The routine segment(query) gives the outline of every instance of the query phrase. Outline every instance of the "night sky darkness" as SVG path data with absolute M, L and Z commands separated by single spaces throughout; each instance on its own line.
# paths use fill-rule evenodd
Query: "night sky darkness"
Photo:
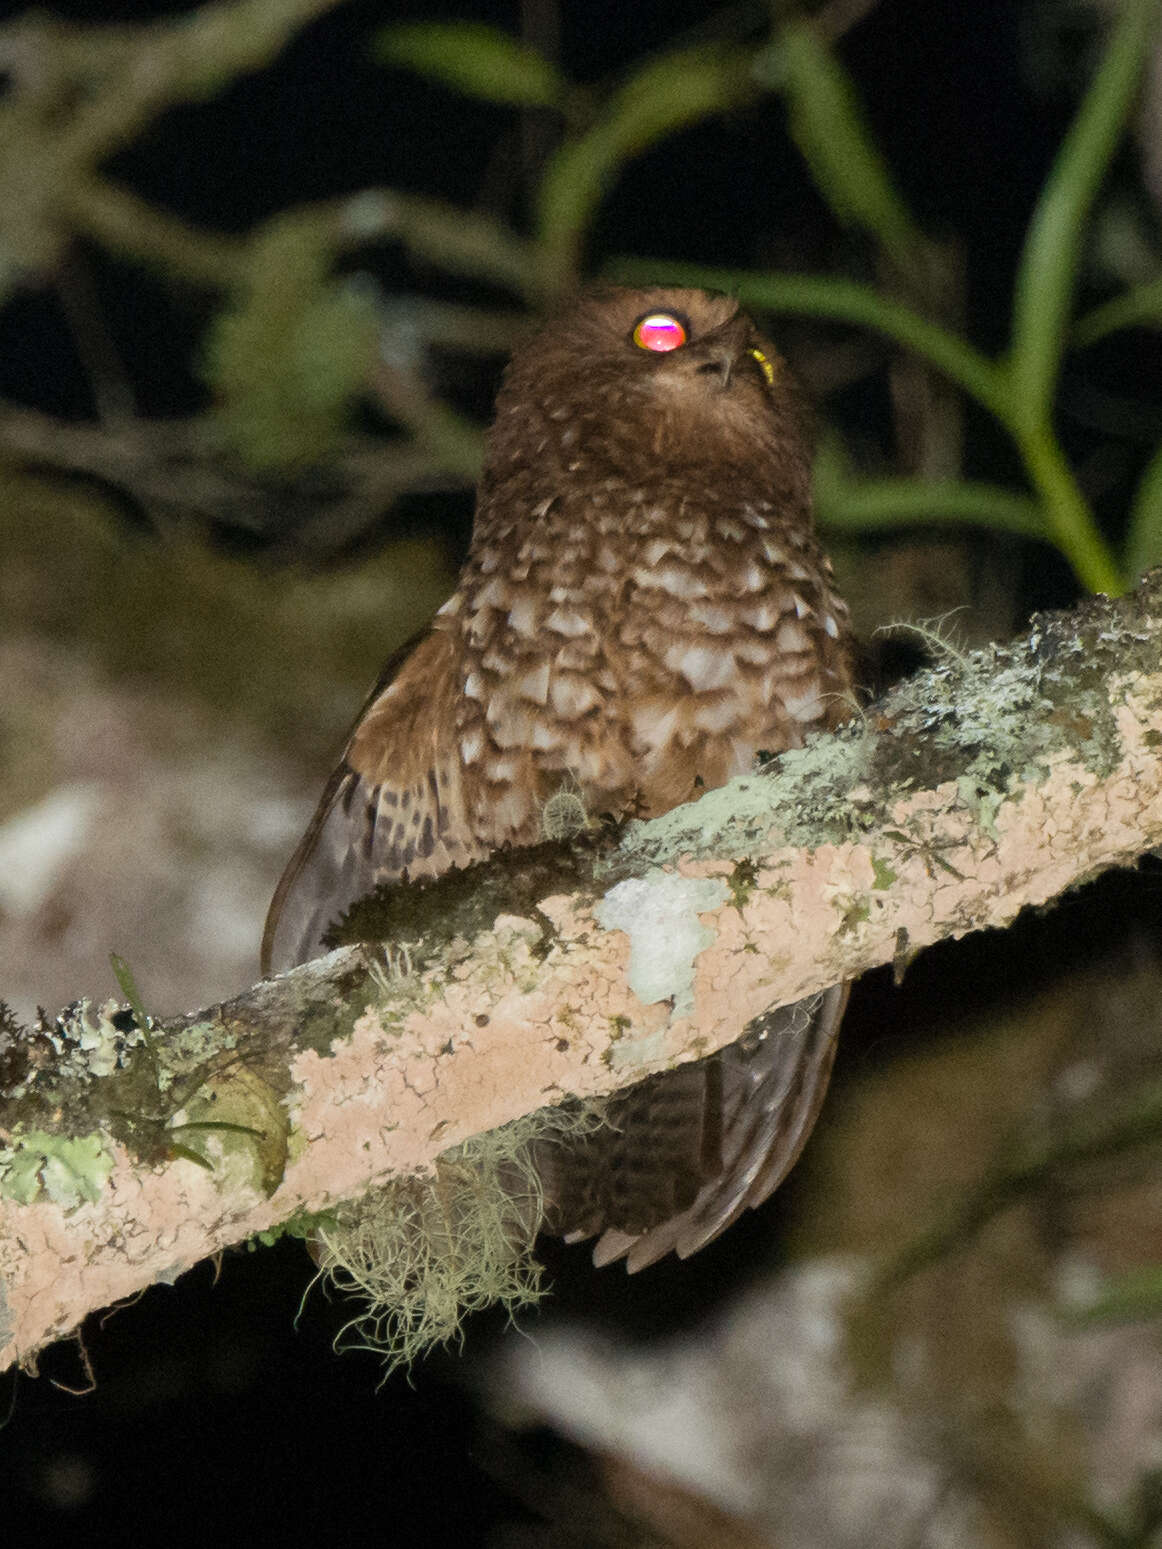
M 108 1525 L 135 1542 L 341 1542 L 373 1523 L 368 1543 L 484 1544 L 489 1525 L 522 1513 L 482 1464 L 480 1423 L 465 1385 L 466 1363 L 440 1355 L 381 1389 L 373 1357 L 332 1354 L 329 1341 L 345 1314 L 315 1291 L 295 1324 L 311 1265 L 297 1243 L 270 1250 L 227 1255 L 217 1280 L 208 1264 L 84 1329 L 98 1390 L 77 1398 L 50 1384 L 86 1385 L 75 1347 L 59 1346 L 44 1354 L 41 1379 L 0 1377 L 0 1482 L 3 1520 L 26 1541 L 72 1540 Z M 111 168 L 144 196 L 206 227 L 240 232 L 287 206 L 377 184 L 432 193 L 471 208 L 483 187 L 505 188 L 502 142 L 515 125 L 511 112 L 470 103 L 371 61 L 368 40 L 376 25 L 391 19 L 474 18 L 517 28 L 517 6 L 474 0 L 352 5 L 306 29 L 273 67 L 207 104 L 173 111 Z M 1031 206 L 1071 112 L 1069 82 L 1031 82 L 1020 28 L 1034 10 L 1008 0 L 883 0 L 840 50 L 905 195 L 928 231 L 958 236 L 966 248 L 968 332 L 989 350 L 1005 340 L 1013 266 Z M 615 253 L 645 253 L 726 265 L 759 265 L 790 244 L 810 270 L 841 247 L 841 238 L 786 135 L 783 111 L 774 100 L 667 141 L 626 169 L 602 209 L 589 250 L 593 268 Z M 594 1276 L 583 1251 L 544 1245 L 556 1293 L 545 1311 L 522 1320 L 527 1332 L 572 1312 L 639 1335 L 686 1326 L 777 1258 L 781 1195 L 685 1267 L 666 1263 L 630 1281 L 616 1268 Z M 886 1044 L 924 1035 L 935 1002 L 953 986 L 966 1005 L 983 1004 L 1017 973 L 1031 989 L 1076 950 L 1079 904 L 1006 937 L 925 956 L 898 997 L 874 979 L 858 999 L 840 1059 L 839 1083 Z M 205 404 L 193 364 L 206 305 L 93 251 L 89 269 L 145 414 L 187 413 Z M 59 415 L 84 419 L 93 408 L 64 319 L 49 291 L 27 291 L 0 313 L 0 393 Z M 601 80 L 722 11 L 691 0 L 564 0 L 562 64 L 578 80 Z M 1155 343 L 1130 337 L 1084 358 L 1090 382 L 1157 402 L 1162 381 Z M 479 300 L 479 291 L 410 269 L 386 250 L 373 257 L 383 285 Z M 1026 605 L 1068 601 L 1069 580 L 1041 550 L 1026 565 Z M 138 20 L 186 8 L 107 2 L 51 6 L 72 20 Z M 979 428 L 969 445 L 969 473 L 1002 478 L 1013 466 L 1000 440 Z M 1132 880 L 1114 879 L 1099 897 L 1112 939 L 1122 910 L 1144 906 Z M 502 1317 L 483 1315 L 468 1327 L 473 1355 L 506 1335 Z M 1115 481 L 1104 497 L 1112 523 L 1129 485 Z M 1088 431 L 1066 423 L 1066 443 L 1084 456 Z M 462 538 L 466 511 L 450 502 L 446 521 Z M 493 382 L 479 382 L 474 407 L 484 415 Z M 1085 905 L 1087 950 L 1103 949 Z M 494 213 L 520 210 L 519 194 Z

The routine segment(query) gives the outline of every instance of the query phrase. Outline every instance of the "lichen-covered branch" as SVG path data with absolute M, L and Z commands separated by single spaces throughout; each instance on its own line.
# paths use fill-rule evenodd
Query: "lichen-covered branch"
M 759 1013 L 947 937 L 1008 923 L 1020 910 L 1162 845 L 1162 571 L 1131 596 L 1036 620 L 1023 641 L 941 661 L 835 734 L 660 820 L 630 829 L 612 854 L 529 852 L 386 899 L 380 911 L 388 948 L 352 945 L 211 1010 L 153 1024 L 142 1011 L 83 1005 L 33 1035 L 0 1029 L 0 1363 L 29 1359 L 94 1309 L 183 1271 L 205 1256 L 295 1216 L 321 1212 L 389 1177 L 420 1172 L 458 1142 L 570 1095 L 595 1095 L 734 1040 Z

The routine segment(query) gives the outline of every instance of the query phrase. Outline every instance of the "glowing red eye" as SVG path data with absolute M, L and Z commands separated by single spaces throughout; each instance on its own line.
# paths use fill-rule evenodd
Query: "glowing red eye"
M 653 313 L 642 318 L 633 329 L 632 340 L 640 348 L 655 352 L 667 352 L 681 347 L 687 340 L 686 329 L 676 316 L 664 313 Z

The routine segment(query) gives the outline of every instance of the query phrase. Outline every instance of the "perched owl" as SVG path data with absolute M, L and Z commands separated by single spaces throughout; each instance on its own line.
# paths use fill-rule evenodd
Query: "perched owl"
M 486 444 L 471 549 L 456 590 L 426 633 L 388 664 L 274 896 L 264 933 L 263 971 L 281 970 L 316 954 L 324 930 L 355 900 L 383 881 L 434 876 L 508 846 L 540 842 L 546 802 L 562 788 L 578 794 L 590 816 L 650 818 L 754 768 L 757 754 L 782 752 L 851 713 L 852 669 L 848 616 L 812 529 L 808 436 L 787 367 L 732 300 L 696 290 L 605 290 L 576 297 L 512 356 Z M 643 1081 L 609 1101 L 609 1125 L 576 1142 L 543 1144 L 537 1157 L 551 1229 L 573 1240 L 601 1233 L 593 1255 L 598 1264 L 624 1256 L 633 1271 L 672 1251 L 688 1256 L 772 1191 L 798 1156 L 824 1097 L 846 991 L 842 986 L 758 1020 L 738 1043 L 710 1058 Z

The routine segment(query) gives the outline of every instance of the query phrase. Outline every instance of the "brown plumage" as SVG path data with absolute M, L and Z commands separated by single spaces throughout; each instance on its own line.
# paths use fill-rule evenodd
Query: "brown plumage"
M 796 393 L 783 363 L 732 300 L 695 290 L 610 290 L 576 298 L 512 356 L 488 439 L 471 549 L 457 588 L 425 636 L 387 665 L 273 899 L 263 941 L 264 972 L 311 957 L 328 925 L 377 883 L 465 866 L 502 847 L 540 841 L 545 802 L 561 788 L 577 792 L 591 815 L 651 817 L 751 769 L 759 752 L 779 753 L 849 714 L 852 671 L 848 617 L 811 527 L 808 441 Z M 739 1043 L 712 1058 L 645 1081 L 610 1101 L 610 1128 L 538 1155 L 551 1226 L 571 1239 L 603 1233 L 593 1255 L 599 1264 L 624 1255 L 633 1270 L 667 1253 L 691 1254 L 774 1189 L 799 1153 L 824 1095 L 846 991 L 840 987 L 759 1020 Z

